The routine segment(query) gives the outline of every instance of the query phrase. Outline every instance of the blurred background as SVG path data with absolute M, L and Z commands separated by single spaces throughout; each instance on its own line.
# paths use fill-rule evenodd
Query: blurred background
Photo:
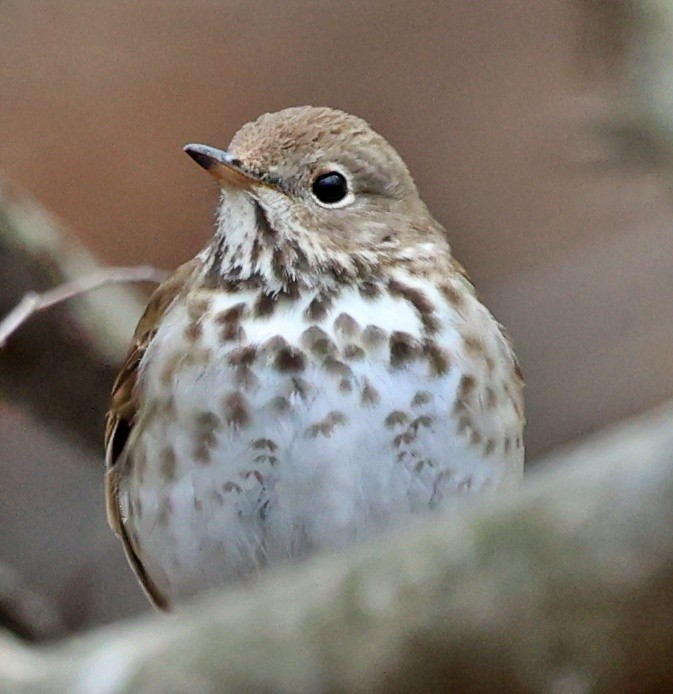
M 467 268 L 485 303 L 511 332 L 527 378 L 528 460 L 564 443 L 670 398 L 673 393 L 673 199 L 670 182 L 668 83 L 670 3 L 586 0 L 361 1 L 319 2 L 312 0 L 155 0 L 106 2 L 53 0 L 48 3 L 0 3 L 0 167 L 4 178 L 0 238 L 0 314 L 6 313 L 27 289 L 44 289 L 90 263 L 85 248 L 104 264 L 152 264 L 169 270 L 195 253 L 208 239 L 216 194 L 214 185 L 180 150 L 187 141 L 225 147 L 238 126 L 264 112 L 298 104 L 331 105 L 363 116 L 400 150 L 433 214 L 447 227 L 455 254 Z M 102 420 L 121 347 L 133 330 L 140 302 L 130 289 L 103 306 L 104 324 L 116 326 L 108 340 L 67 307 L 34 319 L 0 354 L 0 562 L 20 573 L 23 589 L 38 601 L 53 634 L 111 621 L 148 608 L 105 521 L 102 488 Z M 16 229 L 66 227 L 66 239 L 43 246 Z M 60 222 L 37 211 L 27 192 Z

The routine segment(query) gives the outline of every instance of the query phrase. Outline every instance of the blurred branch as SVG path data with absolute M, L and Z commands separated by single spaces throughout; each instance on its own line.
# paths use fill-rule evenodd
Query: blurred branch
M 19 303 L 5 318 L 0 321 L 0 349 L 4 346 L 8 338 L 26 322 L 33 315 L 73 298 L 102 287 L 117 283 L 160 282 L 165 278 L 166 273 L 149 266 L 137 266 L 135 267 L 115 267 L 103 268 L 98 271 L 59 286 L 40 294 L 33 292 L 27 293 Z
M 673 667 L 669 648 L 673 635 L 673 405 L 558 455 L 531 477 L 518 497 L 484 498 L 423 520 L 397 535 L 340 556 L 328 557 L 268 576 L 256 584 L 196 603 L 172 618 L 156 617 L 69 640 L 52 647 L 26 648 L 6 637 L 0 648 L 0 689 L 4 692 L 63 691 L 100 691 L 130 692 L 235 691 L 368 691 L 479 691 L 620 692 L 672 691 Z
M 619 75 L 617 103 L 612 117 L 599 128 L 598 134 L 606 137 L 612 148 L 614 162 L 670 170 L 673 166 L 673 2 L 669 0 L 616 0 L 612 3 L 601 0 L 576 0 L 581 10 L 578 25 L 583 62 L 595 75 L 609 72 Z
M 40 316 L 27 324 L 9 340 L 0 354 L 0 393 L 2 397 L 18 401 L 43 420 L 100 449 L 102 422 L 116 365 L 122 360 L 129 338 L 143 307 L 142 295 L 129 287 L 111 286 L 93 293 L 85 294 Z M 26 294 L 44 291 L 62 283 L 78 282 L 81 278 L 101 271 L 91 254 L 26 193 L 0 177 L 0 317 L 8 314 Z M 156 277 L 147 275 L 144 279 L 156 281 Z
M 55 605 L 51 604 L 44 596 L 38 594 L 27 585 L 15 570 L 3 563 L 0 563 L 0 627 L 9 630 L 21 638 L 29 641 L 50 639 L 65 635 L 67 631 L 66 626 Z

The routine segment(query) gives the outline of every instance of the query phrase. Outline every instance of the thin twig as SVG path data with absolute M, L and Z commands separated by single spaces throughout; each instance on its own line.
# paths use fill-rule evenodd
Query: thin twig
M 166 276 L 166 272 L 150 266 L 135 266 L 133 267 L 115 267 L 103 268 L 88 275 L 60 285 L 41 294 L 34 292 L 28 292 L 19 303 L 0 323 L 0 349 L 4 346 L 9 337 L 34 314 L 74 297 L 111 284 L 143 282 L 160 283 Z

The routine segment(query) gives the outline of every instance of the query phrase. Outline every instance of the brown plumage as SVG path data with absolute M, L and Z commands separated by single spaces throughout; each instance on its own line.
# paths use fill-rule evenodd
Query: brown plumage
M 225 152 L 202 145 L 188 145 L 187 152 L 223 186 L 212 242 L 155 291 L 137 328 L 125 363 L 114 385 L 105 436 L 107 455 L 106 494 L 109 524 L 121 539 L 131 565 L 153 603 L 163 608 L 202 589 L 249 578 L 269 564 L 296 560 L 321 549 L 338 548 L 385 529 L 400 516 L 433 508 L 458 494 L 515 484 L 523 473 L 523 380 L 508 337 L 479 301 L 461 265 L 451 255 L 446 233 L 422 202 L 412 178 L 398 153 L 362 119 L 327 108 L 300 107 L 265 115 L 240 129 Z
M 106 415 L 104 441 L 106 453 L 105 497 L 108 523 L 122 541 L 128 560 L 153 603 L 158 607 L 166 608 L 166 601 L 145 572 L 122 521 L 118 496 L 120 468 L 124 464 L 121 458 L 134 426 L 138 409 L 138 394 L 136 387 L 138 369 L 145 353 L 167 308 L 182 290 L 196 267 L 195 261 L 191 260 L 181 266 L 164 282 L 153 293 L 133 335 L 132 343 L 121 369 L 113 385 L 110 407 Z

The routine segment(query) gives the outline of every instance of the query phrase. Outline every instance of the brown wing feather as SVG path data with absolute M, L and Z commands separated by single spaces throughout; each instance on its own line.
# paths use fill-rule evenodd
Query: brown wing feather
M 135 423 L 138 405 L 136 387 L 138 368 L 144 355 L 156 332 L 156 328 L 165 312 L 183 287 L 195 268 L 195 261 L 190 261 L 182 266 L 153 293 L 135 331 L 132 343 L 123 366 L 116 379 L 112 389 L 111 405 L 106 416 L 105 431 L 106 464 L 105 491 L 108 522 L 113 530 L 122 541 L 128 560 L 152 602 L 161 609 L 167 609 L 168 604 L 145 571 L 124 526 L 119 503 L 119 483 L 123 472 L 117 465 L 129 439 Z

